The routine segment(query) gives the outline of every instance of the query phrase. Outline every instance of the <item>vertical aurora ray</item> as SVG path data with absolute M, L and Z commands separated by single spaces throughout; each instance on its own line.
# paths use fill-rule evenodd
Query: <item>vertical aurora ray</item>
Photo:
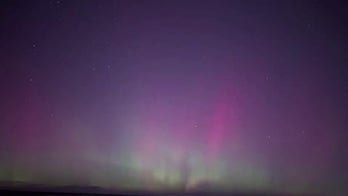
M 210 126 L 207 132 L 207 143 L 206 147 L 209 155 L 213 157 L 219 154 L 224 146 L 225 142 L 234 142 L 237 138 L 238 134 L 237 134 L 239 122 L 236 121 L 237 109 L 237 102 L 233 98 L 232 94 L 236 93 L 231 90 L 231 88 L 221 88 L 220 92 L 218 92 L 216 98 L 213 100 L 217 100 L 212 104 L 213 107 L 212 112 L 208 115 L 211 117 L 207 120 L 210 122 Z
M 228 117 L 228 108 L 226 103 L 222 102 L 223 103 L 218 103 L 216 110 L 213 114 L 212 121 L 212 127 L 209 131 L 208 129 L 207 138 L 208 138 L 207 149 L 210 157 L 213 158 L 217 156 L 223 146 L 225 134 L 227 126 L 226 122 Z

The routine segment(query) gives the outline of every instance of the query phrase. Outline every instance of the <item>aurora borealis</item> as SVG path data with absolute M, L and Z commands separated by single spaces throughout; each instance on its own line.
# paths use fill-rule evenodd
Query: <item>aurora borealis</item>
M 46 0 L 13 1 L 1 1 L 0 16 L 0 184 L 15 186 L 26 184 L 53 186 L 92 186 L 117 190 L 172 191 L 257 191 L 266 192 L 342 194 L 347 193 L 344 182 L 348 179 L 344 171 L 347 164 L 347 124 L 348 76 L 346 51 L 347 45 L 347 15 L 345 7 L 336 2 L 306 1 L 91 1 Z

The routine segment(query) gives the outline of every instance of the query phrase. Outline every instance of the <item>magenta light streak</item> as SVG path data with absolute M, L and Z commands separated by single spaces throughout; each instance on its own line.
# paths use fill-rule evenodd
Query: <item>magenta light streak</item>
M 212 127 L 208 132 L 207 137 L 208 135 L 208 143 L 207 147 L 208 147 L 209 156 L 213 157 L 216 156 L 220 149 L 223 144 L 223 137 L 225 136 L 226 126 L 227 110 L 224 102 L 221 105 L 220 103 L 216 111 L 212 118 Z
M 225 88 L 218 99 L 218 103 L 216 105 L 210 122 L 212 122 L 210 130 L 208 130 L 207 137 L 208 142 L 207 143 L 207 148 L 209 159 L 215 159 L 220 153 L 225 144 L 225 141 L 232 142 L 236 139 L 236 130 L 237 122 L 232 117 L 234 111 L 230 111 L 236 109 L 233 107 L 237 104 L 233 102 L 230 88 Z

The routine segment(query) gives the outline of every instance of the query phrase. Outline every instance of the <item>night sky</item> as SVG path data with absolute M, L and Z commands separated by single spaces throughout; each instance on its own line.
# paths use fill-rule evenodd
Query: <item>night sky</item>
M 187 190 L 210 189 L 223 191 L 244 190 L 342 194 L 345 190 L 347 158 L 348 104 L 348 38 L 348 7 L 339 2 L 329 1 L 189 1 L 82 1 L 74 0 L 16 1 L 2 0 L 0 11 L 0 184 L 27 184 L 93 186 L 123 190 Z

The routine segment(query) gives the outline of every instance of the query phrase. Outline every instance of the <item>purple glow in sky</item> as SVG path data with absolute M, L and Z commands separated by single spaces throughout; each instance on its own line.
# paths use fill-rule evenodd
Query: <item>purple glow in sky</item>
M 40 1 L 1 1 L 0 18 L 0 184 L 37 184 L 51 186 L 95 186 L 120 190 L 163 190 L 186 191 L 196 190 L 235 191 L 264 191 L 268 192 L 346 194 L 345 182 L 348 176 L 344 172 L 347 162 L 347 103 L 348 97 L 347 52 L 347 13 L 345 7 L 337 3 L 314 1 L 105 1 Z

